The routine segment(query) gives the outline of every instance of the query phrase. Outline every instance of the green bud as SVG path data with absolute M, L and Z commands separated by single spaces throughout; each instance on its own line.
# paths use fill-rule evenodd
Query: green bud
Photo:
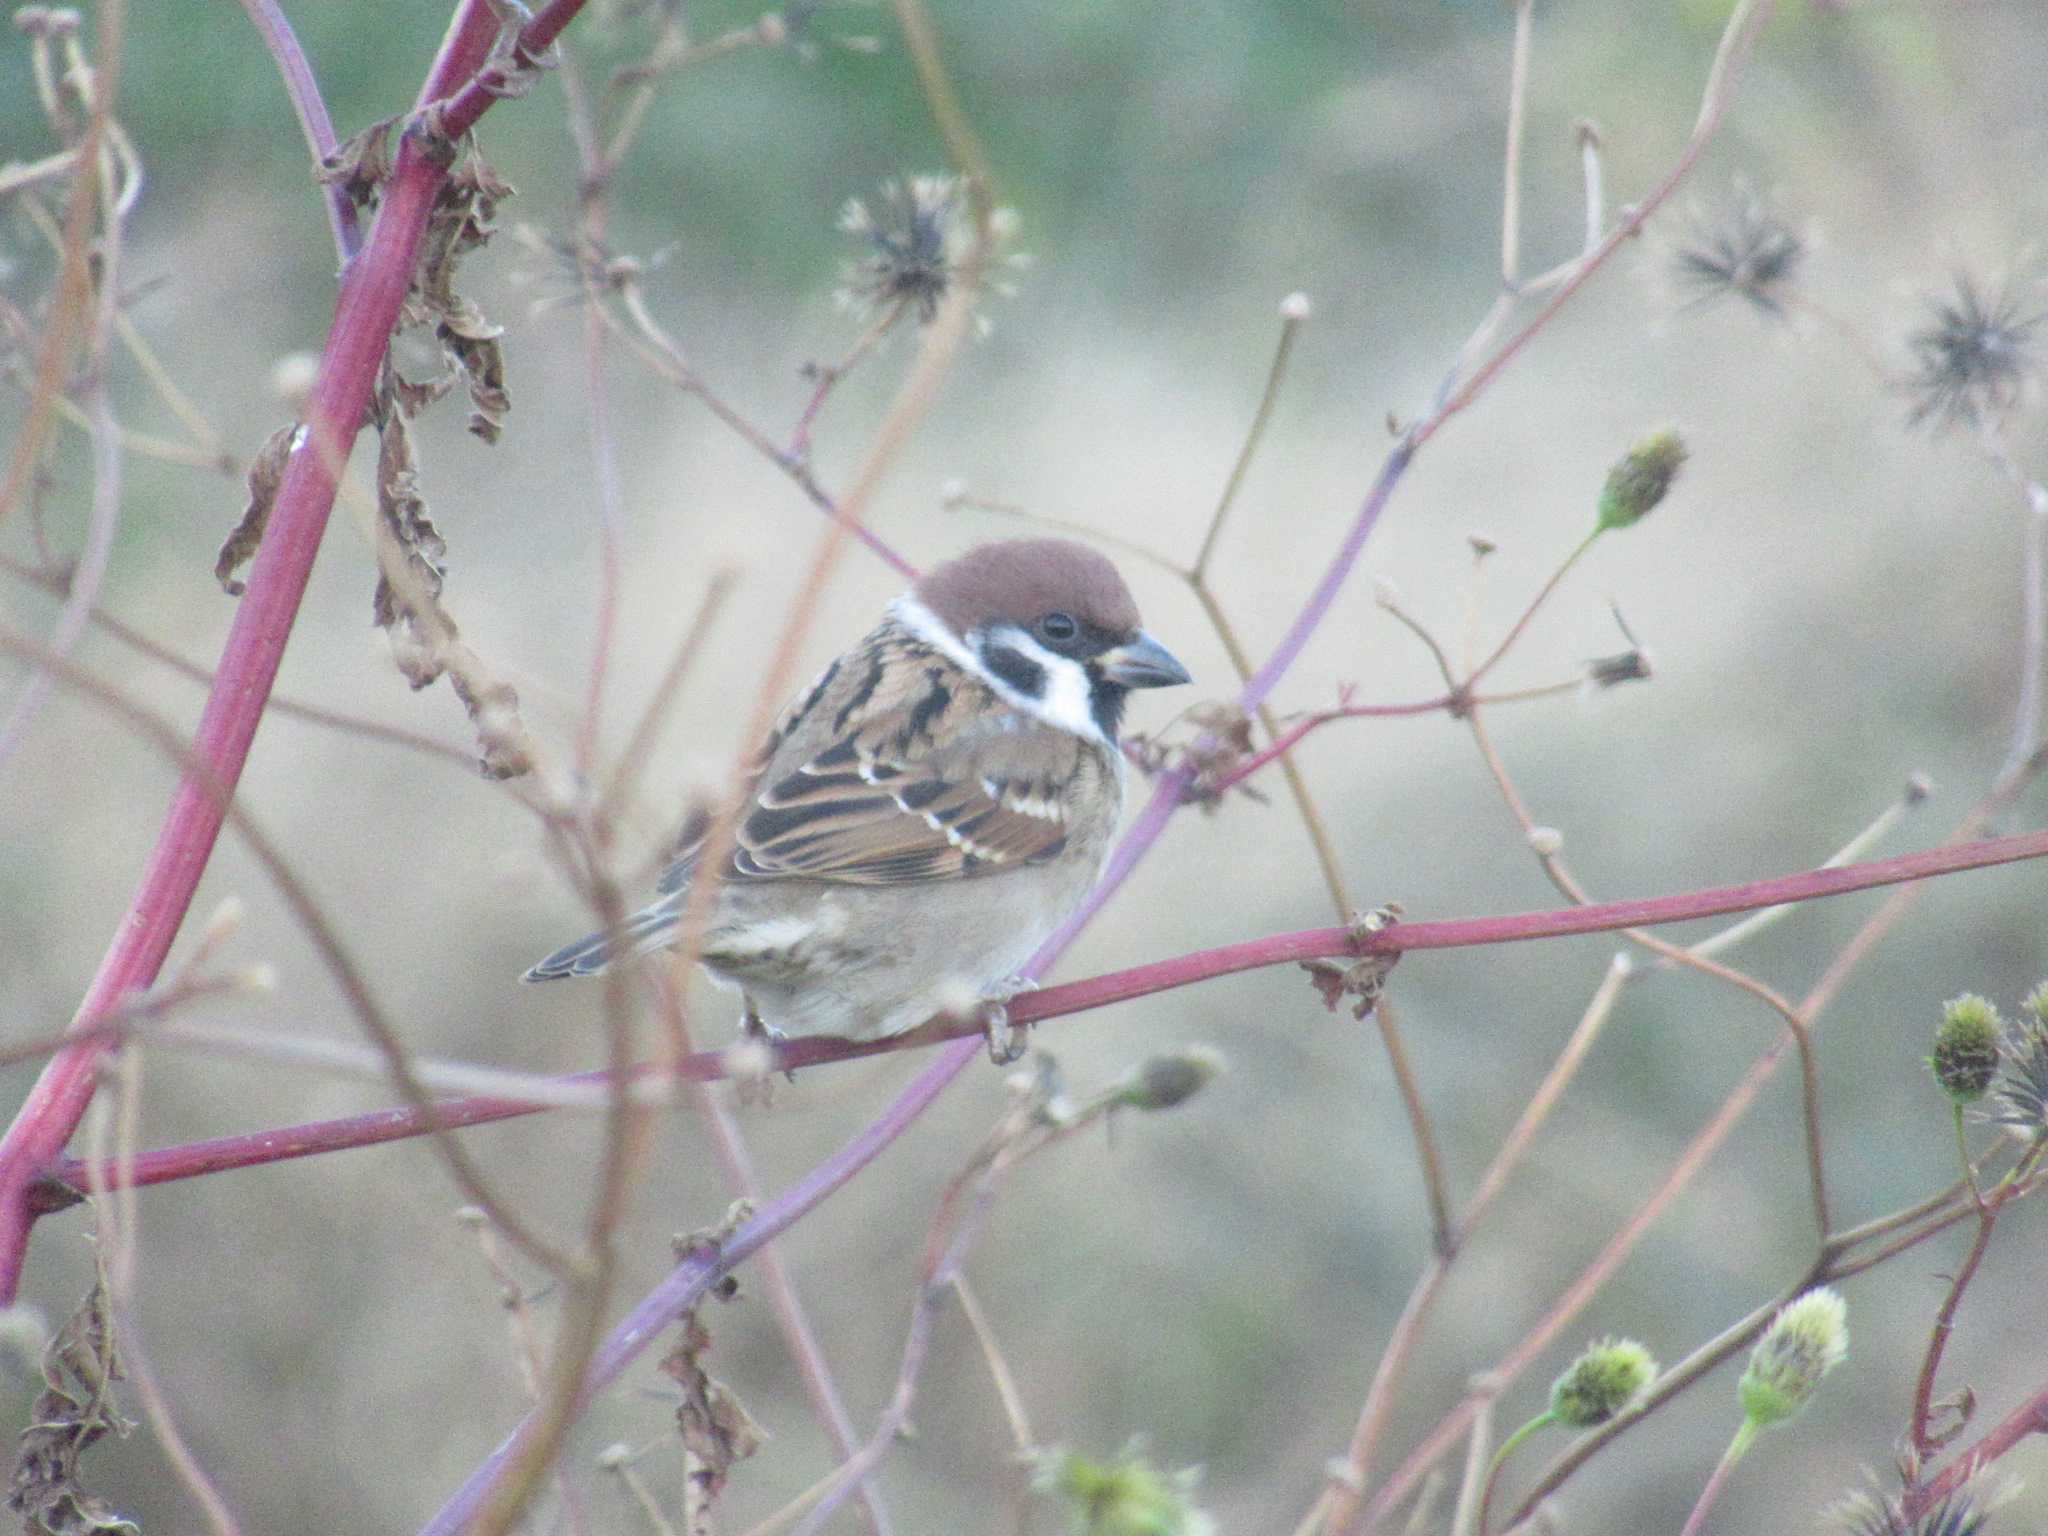
M 1941 1089 L 1958 1105 L 1973 1103 L 1985 1096 L 1996 1074 L 2000 1059 L 1999 1046 L 2004 1030 L 1997 1007 L 1980 995 L 1964 993 L 1945 1004 L 1928 1065 Z
M 1033 1479 L 1033 1488 L 1057 1501 L 1063 1508 L 1068 1536 L 1214 1536 L 1214 1521 L 1190 1501 L 1199 1474 L 1192 1469 L 1168 1474 L 1156 1469 L 1133 1445 L 1111 1462 L 1098 1465 L 1069 1450 L 1055 1449 L 1040 1453 Z
M 1665 497 L 1689 453 L 1677 432 L 1666 429 L 1637 442 L 1609 473 L 1597 504 L 1597 530 L 1605 531 L 1630 527 L 1656 507 Z
M 1738 1385 L 1739 1400 L 1748 1421 L 1760 1429 L 1790 1419 L 1802 1409 L 1828 1373 L 1847 1356 L 1846 1301 L 1831 1288 L 1818 1287 L 1803 1294 L 1782 1308 L 1754 1350 Z
M 1131 1072 L 1118 1087 L 1111 1101 L 1117 1106 L 1149 1111 L 1175 1108 L 1197 1094 L 1225 1068 L 1224 1056 L 1208 1046 L 1194 1045 L 1177 1052 L 1149 1057 Z
M 1645 1347 L 1636 1341 L 1607 1339 L 1589 1346 L 1553 1384 L 1549 1409 L 1556 1422 L 1574 1429 L 1589 1429 L 1605 1423 L 1640 1397 L 1658 1373 L 1658 1366 Z

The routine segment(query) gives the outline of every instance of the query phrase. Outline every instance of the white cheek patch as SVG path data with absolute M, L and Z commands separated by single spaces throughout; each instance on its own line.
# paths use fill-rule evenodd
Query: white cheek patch
M 1022 629 L 1006 624 L 976 634 L 1029 660 L 1043 671 L 1046 681 L 1043 697 L 1023 693 L 994 675 L 971 647 L 952 635 L 931 611 L 913 595 L 905 594 L 892 604 L 893 615 L 910 633 L 986 684 L 1015 708 L 1051 725 L 1107 747 L 1108 742 L 1094 716 L 1088 676 L 1081 663 L 1047 650 Z
M 1043 697 L 1034 699 L 1019 693 L 1012 701 L 1045 721 L 1082 737 L 1098 741 L 1103 740 L 1101 729 L 1094 717 L 1089 679 L 1082 663 L 1048 650 L 1020 629 L 1004 626 L 992 632 L 991 642 L 1024 656 L 1044 671 L 1046 682 Z

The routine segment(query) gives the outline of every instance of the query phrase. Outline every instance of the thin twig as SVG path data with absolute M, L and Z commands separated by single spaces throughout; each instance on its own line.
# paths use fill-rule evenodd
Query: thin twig
M 86 627 L 106 577 L 119 524 L 122 490 L 120 432 L 109 397 L 108 364 L 119 304 L 124 197 L 107 144 L 125 14 L 118 0 L 102 12 L 98 31 L 99 63 L 90 73 L 90 117 L 73 186 L 74 201 L 98 212 L 99 232 L 94 243 L 84 352 L 84 398 L 80 408 L 87 419 L 93 470 L 93 488 L 83 554 L 73 568 L 71 582 L 47 642 L 54 655 L 69 657 Z M 17 751 L 55 685 L 47 671 L 33 671 L 0 727 L 0 767 Z M 73 207 L 58 238 L 60 262 L 68 269 L 73 256 L 68 244 L 85 233 L 76 226 Z
M 142 1339 L 135 1308 L 139 1267 L 139 1216 L 132 1180 L 122 1176 L 132 1168 L 139 1131 L 142 1052 L 131 1049 L 115 1059 L 111 1067 L 117 1090 L 113 1107 L 102 1098 L 91 1118 L 88 1134 L 95 1169 L 102 1175 L 112 1170 L 113 1183 L 100 1176 L 92 1188 L 98 1251 L 119 1341 L 121 1366 L 134 1387 L 139 1405 L 178 1481 L 194 1499 L 212 1536 L 239 1536 L 239 1527 L 220 1491 L 179 1430 Z
M 435 1148 L 469 1201 L 487 1209 L 528 1257 L 558 1272 L 567 1262 L 495 1198 L 475 1162 L 439 1122 L 432 1097 L 410 1068 L 410 1053 L 369 990 L 366 979 L 324 913 L 282 853 L 240 804 L 222 803 L 219 815 L 233 826 L 279 892 L 334 979 L 355 1016 L 386 1059 L 389 1079 L 432 1130 Z M 0 649 L 33 659 L 63 683 L 122 720 L 165 755 L 208 794 L 225 802 L 227 791 L 205 775 L 202 763 L 172 726 L 110 684 L 39 645 L 0 631 Z M 104 1039 L 90 1038 L 66 1048 L 87 1050 L 87 1060 L 96 1063 L 107 1047 Z
M 276 64 L 315 165 L 326 158 L 338 143 L 317 81 L 277 0 L 241 0 L 245 13 L 257 29 Z M 360 247 L 361 239 L 354 205 L 339 184 L 327 184 L 322 190 L 338 258 L 345 265 Z

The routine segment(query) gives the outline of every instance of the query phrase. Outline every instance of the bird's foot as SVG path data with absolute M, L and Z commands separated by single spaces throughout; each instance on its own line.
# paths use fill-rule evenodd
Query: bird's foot
M 992 1063 L 998 1066 L 1009 1066 L 1022 1057 L 1028 1044 L 1029 1022 L 1011 1022 L 1007 1005 L 1021 993 L 1037 990 L 1039 983 L 1032 979 L 1016 975 L 995 983 L 981 1001 L 978 1012 Z
M 749 999 L 744 1008 L 740 1029 L 740 1038 L 732 1055 L 732 1074 L 741 1104 L 768 1107 L 772 1104 L 772 1068 L 778 1048 L 789 1038 L 784 1032 L 766 1025 Z M 794 1082 L 794 1069 L 785 1069 L 786 1080 Z

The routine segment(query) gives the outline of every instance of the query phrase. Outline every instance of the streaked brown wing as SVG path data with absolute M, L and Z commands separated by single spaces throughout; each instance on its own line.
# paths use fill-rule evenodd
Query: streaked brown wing
M 752 807 L 740 826 L 732 873 L 739 878 L 807 878 L 854 884 L 895 884 L 990 873 L 1055 857 L 1067 843 L 1063 790 L 1072 781 L 1089 746 L 1012 710 L 953 664 L 898 631 L 885 630 L 823 678 L 796 707 L 772 741 Z

